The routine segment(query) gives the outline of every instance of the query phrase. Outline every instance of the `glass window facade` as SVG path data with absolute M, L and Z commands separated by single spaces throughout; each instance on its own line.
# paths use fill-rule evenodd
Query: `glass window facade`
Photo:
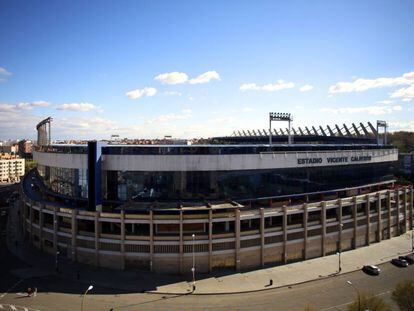
M 45 184 L 49 189 L 59 194 L 75 197 L 80 197 L 87 198 L 87 170 L 52 167 L 40 165 L 38 165 L 37 169 Z
M 391 162 L 381 164 L 370 164 L 324 167 L 260 170 L 222 171 L 154 172 L 120 171 L 105 171 L 106 177 L 103 192 L 106 200 L 134 200 L 138 201 L 157 200 L 207 200 L 230 199 L 243 199 L 294 194 L 298 193 L 322 191 L 357 186 L 389 180 L 393 178 L 392 172 L 393 168 Z

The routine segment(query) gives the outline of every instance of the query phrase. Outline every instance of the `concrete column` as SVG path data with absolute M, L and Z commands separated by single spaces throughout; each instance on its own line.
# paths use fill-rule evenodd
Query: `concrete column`
M 308 257 L 307 255 L 308 245 L 308 205 L 309 204 L 305 203 L 303 205 L 303 217 L 304 235 L 304 257 L 305 261 Z
M 213 212 L 210 208 L 209 213 L 209 218 L 208 231 L 209 245 L 208 243 L 209 255 L 209 272 L 212 272 L 213 268 L 213 249 L 212 245 L 213 233 Z
M 410 212 L 410 230 L 413 230 L 413 217 L 414 201 L 414 189 L 411 185 L 410 194 L 409 210 Z
M 241 267 L 240 262 L 240 210 L 238 209 L 236 210 L 235 221 L 235 252 L 236 266 L 236 270 L 240 270 Z
M 377 227 L 377 242 L 380 242 L 382 239 L 382 219 L 381 202 L 381 194 L 379 191 L 377 194 L 377 203 L 376 201 L 377 207 L 378 218 Z
M 179 261 L 180 273 L 182 274 L 184 273 L 183 260 L 183 255 L 184 251 L 183 244 L 183 213 L 184 212 L 180 211 L 180 215 L 179 234 Z
M 322 240 L 321 238 L 322 246 L 321 244 L 322 252 L 322 256 L 325 256 L 326 254 L 326 201 L 323 201 L 321 207 L 321 213 L 322 231 Z
M 54 234 L 53 238 L 54 252 L 56 254 L 58 250 L 58 219 L 57 212 L 58 208 L 56 207 L 54 207 L 53 212 L 53 228 Z
M 357 247 L 357 198 L 355 195 L 353 198 L 353 228 L 354 226 L 353 235 L 353 248 L 356 249 Z
M 120 230 L 121 236 L 120 234 L 121 242 L 120 248 L 122 256 L 122 265 L 124 270 L 125 268 L 125 211 L 123 210 L 121 210 L 120 217 Z
M 264 212 L 264 208 L 260 208 L 260 226 L 261 244 L 261 266 L 263 267 L 265 263 L 264 253 L 265 249 L 265 225 Z
M 408 197 L 407 193 L 408 189 L 406 188 L 404 188 L 403 201 L 404 199 L 403 210 L 404 217 L 403 232 L 405 233 L 407 230 L 407 213 Z
M 72 209 L 71 214 L 71 253 L 72 251 L 71 257 L 73 261 L 76 261 L 77 259 L 77 233 L 78 229 L 77 220 L 77 215 L 78 211 L 76 209 Z
M 30 234 L 29 238 L 30 240 L 30 244 L 33 245 L 33 205 L 31 201 L 30 203 L 29 215 L 30 225 Z
M 397 219 L 396 224 L 397 236 L 401 235 L 400 234 L 400 223 L 399 219 L 400 209 L 400 202 L 399 197 L 400 191 L 398 190 L 396 190 L 394 194 L 395 196 L 395 201 L 396 209 Z
M 368 193 L 366 196 L 366 245 L 370 246 L 370 196 Z
M 43 229 L 44 219 L 43 212 L 44 204 L 40 204 L 39 215 L 39 236 L 40 246 L 40 250 L 43 251 Z
M 391 199 L 391 190 L 388 190 L 387 195 L 387 199 L 388 217 L 388 239 L 392 238 L 391 237 L 391 227 L 392 229 L 391 220 L 391 206 L 392 208 Z
M 95 265 L 99 266 L 99 245 L 100 231 L 100 227 L 99 220 L 100 212 L 95 212 L 94 222 L 95 234 Z
M 288 256 L 287 255 L 287 221 L 287 207 L 285 206 L 283 206 L 283 261 L 286 265 Z
M 154 219 L 153 210 L 150 210 L 150 217 L 149 221 L 150 229 L 149 227 L 150 243 L 150 270 L 153 271 L 154 271 L 153 265 L 154 263 Z
M 339 236 L 338 241 L 339 239 L 338 251 L 341 252 L 342 250 L 342 239 L 343 225 L 342 212 L 343 208 L 342 203 L 342 199 L 339 199 L 338 202 L 338 227 Z

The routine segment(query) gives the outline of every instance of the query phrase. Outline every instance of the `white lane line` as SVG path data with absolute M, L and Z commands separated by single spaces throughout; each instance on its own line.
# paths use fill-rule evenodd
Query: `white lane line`
M 5 292 L 1 295 L 0 294 L 0 299 L 4 298 L 8 293 L 20 283 L 24 280 L 22 279 L 21 279 L 18 281 Z
M 341 304 L 333 306 L 323 309 L 321 309 L 321 311 L 325 311 L 329 310 L 336 309 L 339 307 L 342 307 L 350 304 L 354 302 L 354 301 L 355 300 L 351 301 Z M 379 296 L 391 293 L 393 291 L 391 290 L 386 290 L 388 291 L 381 292 L 373 296 Z
M 18 309 L 13 305 L 10 305 L 10 308 L 15 311 Z
M 0 309 L 4 309 L 3 305 L 0 304 Z
M 23 307 L 24 311 L 29 311 L 29 309 L 25 307 L 24 308 Z

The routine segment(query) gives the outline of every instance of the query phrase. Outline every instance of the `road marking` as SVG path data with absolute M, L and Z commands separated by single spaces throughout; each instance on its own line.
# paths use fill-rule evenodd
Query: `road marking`
M 333 306 L 323 309 L 320 310 L 322 311 L 331 310 L 333 309 L 337 309 L 338 307 L 342 307 L 350 304 L 354 302 L 354 301 L 355 300 L 351 301 L 341 304 Z M 393 291 L 391 290 L 386 290 L 388 291 L 381 292 L 377 294 L 373 295 L 375 296 L 379 296 L 391 293 Z
M 22 310 L 23 311 L 40 311 L 40 310 L 27 307 L 20 306 L 16 305 L 4 304 L 0 304 L 0 309 L 5 310 L 7 309 L 8 310 L 10 309 L 14 311 Z
M 8 293 L 20 283 L 24 280 L 22 279 L 21 279 L 18 281 L 11 287 L 5 292 L 1 295 L 0 294 L 0 299 L 4 298 Z

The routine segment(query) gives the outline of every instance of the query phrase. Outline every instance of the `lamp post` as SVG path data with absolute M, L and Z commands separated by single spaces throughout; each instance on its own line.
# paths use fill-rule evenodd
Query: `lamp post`
M 81 311 L 83 311 L 84 301 L 86 295 L 89 291 L 93 289 L 93 285 L 90 285 L 85 292 L 82 298 L 81 307 Z
M 336 253 L 338 256 L 338 264 L 339 270 L 338 268 L 338 273 L 341 273 L 342 268 L 341 267 L 341 253 L 340 251 Z
M 59 256 L 60 252 L 58 251 L 56 251 L 55 262 L 55 268 L 56 272 L 59 272 Z
M 195 242 L 195 234 L 192 234 L 192 270 L 191 268 L 192 274 L 192 283 L 193 293 L 195 290 L 195 248 L 194 250 Z
M 360 294 L 359 290 L 355 287 L 351 281 L 347 281 L 347 284 L 351 286 L 357 293 L 358 297 L 358 311 L 361 311 L 361 307 Z

